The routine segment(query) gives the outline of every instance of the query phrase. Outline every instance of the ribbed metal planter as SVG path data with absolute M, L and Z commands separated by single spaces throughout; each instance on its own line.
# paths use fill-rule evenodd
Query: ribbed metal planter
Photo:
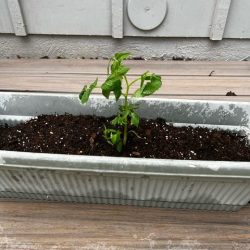
M 234 211 L 247 204 L 250 200 L 250 162 L 207 161 L 148 159 L 85 156 L 0 151 L 0 197 L 61 201 L 114 204 L 150 206 L 172 208 L 186 208 Z M 250 114 L 250 103 L 236 103 L 207 101 L 170 100 L 160 99 L 145 99 L 139 101 L 140 105 L 139 114 L 146 118 L 154 118 L 161 117 L 180 126 L 186 126 L 186 124 L 200 124 L 204 126 L 216 127 L 240 132 L 249 136 Z M 106 116 L 114 115 L 118 108 L 113 100 L 107 100 L 100 97 L 93 97 L 86 106 L 82 106 L 78 101 L 77 95 L 64 94 L 19 93 L 4 92 L 0 94 L 0 122 L 14 124 L 31 118 L 40 114 L 64 114 L 65 112 L 75 114 L 92 114 Z

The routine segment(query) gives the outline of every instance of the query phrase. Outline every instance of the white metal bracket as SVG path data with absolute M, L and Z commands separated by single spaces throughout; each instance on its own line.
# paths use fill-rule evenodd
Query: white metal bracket
M 14 30 L 16 36 L 26 36 L 27 34 L 25 27 L 24 21 L 22 13 L 20 6 L 19 0 L 8 0 L 8 6 L 11 18 L 12 23 Z
M 213 40 L 222 40 L 225 28 L 229 10 L 230 9 L 231 1 L 232 0 L 217 0 L 214 11 L 211 29 L 210 32 L 210 39 Z
M 124 16 L 123 7 L 123 0 L 112 0 L 112 37 L 115 38 L 123 38 L 123 14 Z

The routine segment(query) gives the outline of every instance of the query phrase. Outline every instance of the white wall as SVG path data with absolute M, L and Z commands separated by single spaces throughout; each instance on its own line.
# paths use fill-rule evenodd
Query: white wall
M 25 29 L 27 34 L 49 34 L 72 35 L 88 35 L 111 36 L 115 25 L 119 24 L 123 36 L 166 37 L 210 37 L 211 29 L 216 26 L 223 30 L 223 38 L 250 38 L 250 0 L 0 0 L 0 33 L 15 33 L 16 27 L 23 23 Z M 168 8 L 165 19 L 158 27 L 152 30 L 146 31 L 141 30 L 135 27 L 128 17 L 127 7 L 129 2 L 140 2 L 136 6 L 132 5 L 135 10 L 135 14 L 136 18 L 149 23 L 155 19 L 162 7 L 167 4 Z M 155 6 L 160 7 L 154 12 Z M 118 23 L 121 19 L 121 25 Z M 148 10 L 143 10 L 148 7 Z
M 110 52 L 118 50 L 130 50 L 138 56 L 149 58 L 160 58 L 167 59 L 173 56 L 212 60 L 240 60 L 250 55 L 250 0 L 0 0 L 0 58 L 21 56 L 35 58 L 45 56 L 54 57 L 59 56 L 68 58 L 75 57 L 110 57 Z M 164 19 L 157 27 L 151 30 L 138 29 L 128 15 L 128 2 L 134 6 L 135 18 L 141 22 L 149 23 L 153 22 L 158 13 L 167 3 L 167 11 Z M 158 6 L 158 12 L 154 13 Z
M 135 38 L 113 39 L 109 37 L 91 37 L 69 36 L 51 36 L 31 35 L 27 37 L 17 37 L 13 35 L 2 35 L 0 38 L 0 58 L 15 58 L 19 57 L 30 58 L 38 58 L 46 56 L 50 58 L 62 57 L 69 58 L 79 58 L 83 57 L 88 58 L 108 58 L 116 51 L 128 51 L 132 52 L 134 56 L 141 56 L 150 59 L 161 59 L 165 60 L 170 59 L 174 56 L 199 60 L 242 60 L 250 55 L 250 40 L 226 39 L 216 42 L 203 38 L 184 38 Z

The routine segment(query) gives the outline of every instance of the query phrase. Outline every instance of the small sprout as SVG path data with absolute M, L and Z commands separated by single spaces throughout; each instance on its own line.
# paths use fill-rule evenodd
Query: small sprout
M 98 86 L 98 78 L 92 83 L 88 86 L 86 84 L 78 96 L 82 104 L 87 103 L 90 95 L 95 88 L 99 88 L 102 90 L 102 94 L 108 99 L 110 96 L 110 94 L 114 94 L 116 101 L 118 101 L 122 95 L 123 99 L 122 100 L 122 105 L 120 105 L 119 110 L 115 118 L 111 122 L 112 128 L 105 128 L 103 132 L 104 137 L 108 143 L 115 147 L 118 152 L 121 152 L 127 143 L 128 133 L 130 132 L 140 138 L 134 130 L 128 130 L 129 125 L 132 127 L 138 127 L 140 122 L 140 117 L 135 111 L 139 106 L 131 103 L 130 102 L 129 97 L 131 94 L 130 89 L 135 83 L 140 82 L 139 86 L 136 91 L 131 96 L 135 98 L 139 97 L 143 97 L 151 95 L 161 87 L 162 83 L 161 76 L 148 72 L 143 73 L 141 76 L 134 80 L 129 82 L 128 79 L 127 74 L 130 69 L 123 65 L 123 61 L 130 57 L 130 53 L 116 53 L 110 60 L 107 69 L 107 78 L 104 83 Z
M 123 147 L 123 145 L 121 137 L 121 132 L 118 130 L 113 129 L 109 129 L 105 128 L 104 131 L 104 137 L 108 143 L 115 147 L 118 152 L 121 152 Z

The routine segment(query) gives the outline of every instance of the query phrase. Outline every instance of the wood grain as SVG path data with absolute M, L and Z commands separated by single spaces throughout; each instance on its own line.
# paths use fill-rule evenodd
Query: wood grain
M 6 202 L 2 201 L 0 204 L 0 245 L 1 249 L 15 250 L 20 249 L 38 250 L 43 249 L 117 249 L 181 249 L 185 250 L 192 249 L 240 249 L 245 250 L 250 249 L 250 207 L 243 208 L 238 212 L 217 212 L 186 210 L 171 210 L 155 208 L 147 208 L 128 206 L 55 203 L 27 202 L 20 201 L 14 202 Z
M 226 77 L 222 78 L 218 77 L 209 78 L 199 77 L 164 76 L 162 77 L 163 83 L 163 87 L 156 93 L 163 95 L 205 95 L 209 96 L 214 95 L 218 95 L 225 96 L 228 91 L 234 91 L 238 96 L 245 95 L 250 96 L 250 77 L 243 79 L 239 77 L 235 78 Z M 38 91 L 40 90 L 66 92 L 79 92 L 85 84 L 92 82 L 96 79 L 96 75 L 68 75 L 64 74 L 42 75 L 32 75 L 27 76 L 19 75 L 5 75 L 1 75 L 0 82 L 0 89 L 5 90 L 23 90 Z M 104 82 L 105 77 L 99 74 L 98 78 L 100 83 Z M 136 86 L 130 88 L 135 90 Z M 133 80 L 136 77 L 129 77 Z
M 231 76 L 250 77 L 250 62 L 218 62 L 196 61 L 154 61 L 130 60 L 125 63 L 131 68 L 130 74 L 139 74 L 148 70 L 162 75 L 201 76 L 209 76 L 212 71 L 212 76 Z M 107 60 L 69 59 L 18 59 L 19 60 L 11 59 L 0 59 L 0 74 L 5 72 L 13 74 L 14 73 L 25 72 L 29 74 L 41 72 L 44 73 L 68 73 L 75 74 L 79 73 L 90 74 L 105 74 L 108 61 Z
M 163 83 L 163 87 L 155 94 L 168 98 L 177 98 L 194 99 L 208 99 L 221 100 L 246 101 L 250 100 L 250 62 L 209 62 L 153 61 L 134 61 L 130 60 L 126 62 L 132 69 L 129 78 L 134 79 L 137 77 L 139 72 L 144 72 L 148 70 L 162 75 Z M 83 85 L 88 83 L 98 78 L 101 83 L 105 78 L 107 60 L 80 60 L 75 59 L 59 60 L 0 60 L 0 90 L 7 90 L 43 91 L 62 92 L 70 92 L 77 93 L 81 90 Z M 237 97 L 225 97 L 226 93 L 230 91 L 236 92 Z
M 176 61 L 134 61 L 130 60 L 125 63 L 132 68 L 129 78 L 134 79 L 138 77 L 138 73 L 150 70 L 162 75 L 163 83 L 163 87 L 154 95 L 168 98 L 201 99 L 217 100 L 240 101 L 250 101 L 250 62 L 196 62 L 192 61 L 188 62 Z M 98 77 L 99 81 L 103 82 L 106 76 L 105 74 L 106 70 L 107 60 L 82 60 L 78 59 L 54 60 L 0 60 L 0 90 L 23 91 L 71 92 L 72 93 L 78 93 L 84 85 L 94 80 Z M 226 93 L 230 91 L 236 92 L 237 97 L 225 97 Z M 101 93 L 97 91 L 94 93 Z

